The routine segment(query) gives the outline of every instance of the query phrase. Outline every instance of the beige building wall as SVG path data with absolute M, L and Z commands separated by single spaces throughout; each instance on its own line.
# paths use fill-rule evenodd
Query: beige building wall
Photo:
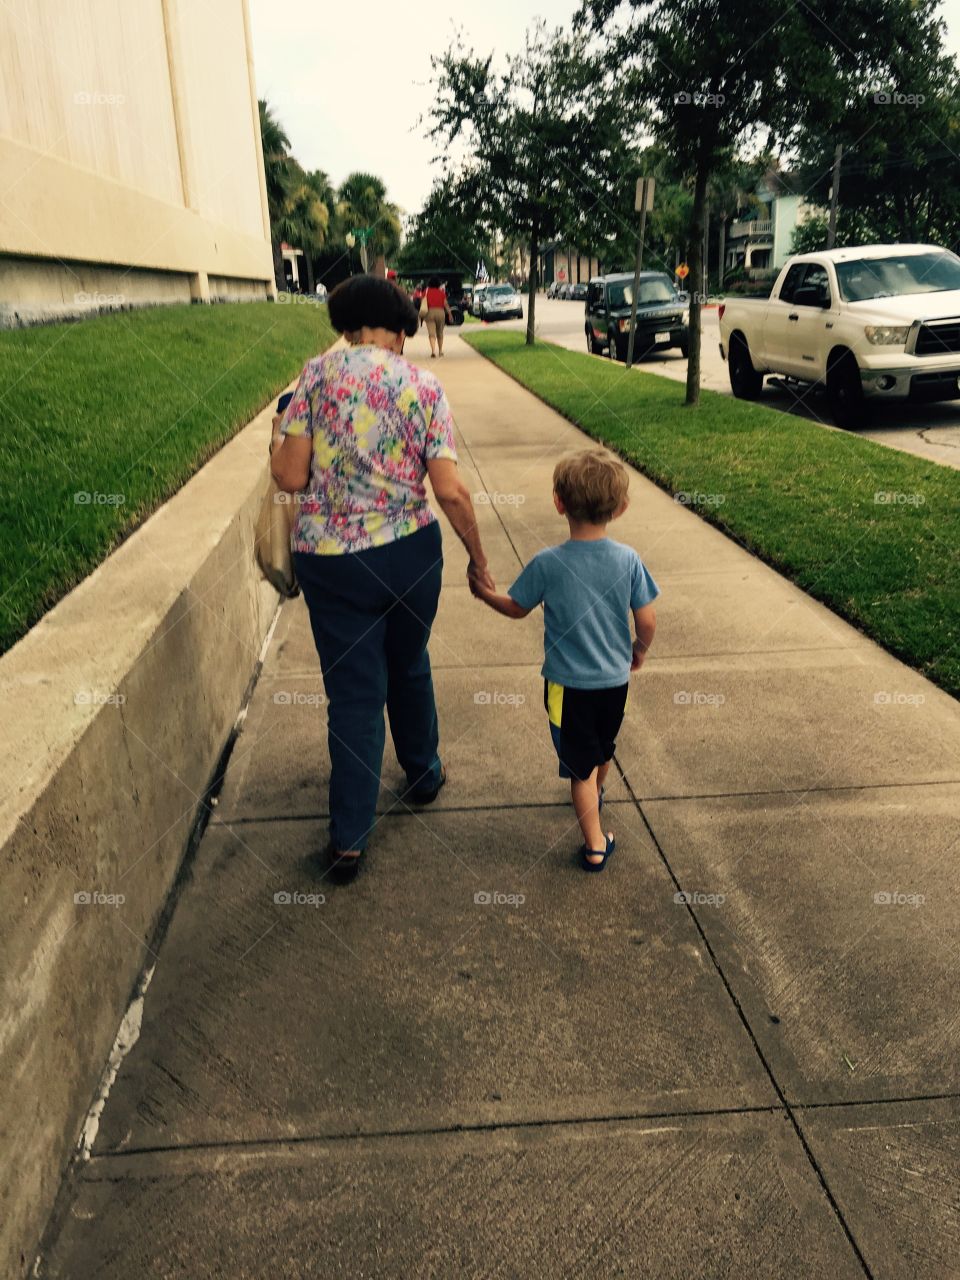
M 274 283 L 246 0 L 5 0 L 0 7 L 0 323 L 28 322 L 67 312 L 192 298 L 273 296 Z M 95 277 L 99 289 L 84 287 Z

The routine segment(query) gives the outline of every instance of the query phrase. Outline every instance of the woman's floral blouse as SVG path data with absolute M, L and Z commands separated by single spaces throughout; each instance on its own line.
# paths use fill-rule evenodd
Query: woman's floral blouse
M 436 520 L 426 498 L 425 480 L 427 459 L 456 459 L 452 414 L 438 379 L 394 353 L 373 345 L 332 350 L 308 362 L 279 428 L 284 435 L 312 437 L 313 447 L 308 490 L 295 496 L 297 511 L 292 536 L 292 550 L 323 555 L 343 554 L 381 546 L 415 532 Z

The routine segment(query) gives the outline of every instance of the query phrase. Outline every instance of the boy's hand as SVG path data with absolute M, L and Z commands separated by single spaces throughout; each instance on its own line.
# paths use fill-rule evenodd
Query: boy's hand
M 633 672 L 639 671 L 643 664 L 647 655 L 646 649 L 640 646 L 639 642 L 635 641 L 633 645 L 631 665 L 630 670 Z

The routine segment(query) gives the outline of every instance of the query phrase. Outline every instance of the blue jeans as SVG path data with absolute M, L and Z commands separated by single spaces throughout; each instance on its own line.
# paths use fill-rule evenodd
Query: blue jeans
M 438 786 L 442 770 L 438 753 L 439 731 L 427 644 L 438 606 L 442 569 L 442 544 L 439 525 L 435 523 L 385 546 L 339 555 L 294 554 L 295 570 L 306 602 L 321 665 L 328 704 L 328 736 L 331 765 L 330 789 L 331 843 L 337 851 L 363 850 L 374 825 L 385 739 L 384 710 L 386 706 L 397 757 L 410 787 L 426 793 Z

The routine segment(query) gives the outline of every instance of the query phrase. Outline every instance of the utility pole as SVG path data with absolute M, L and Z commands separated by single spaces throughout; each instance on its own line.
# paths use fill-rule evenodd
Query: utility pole
M 626 368 L 630 369 L 633 363 L 635 344 L 636 321 L 640 276 L 641 272 L 645 233 L 646 214 L 653 206 L 655 179 L 651 177 L 637 179 L 635 207 L 641 214 L 641 220 L 633 287 Z
M 827 240 L 827 249 L 835 248 L 837 212 L 842 152 L 842 146 L 838 144 L 835 151 L 830 198 L 829 216 Z

